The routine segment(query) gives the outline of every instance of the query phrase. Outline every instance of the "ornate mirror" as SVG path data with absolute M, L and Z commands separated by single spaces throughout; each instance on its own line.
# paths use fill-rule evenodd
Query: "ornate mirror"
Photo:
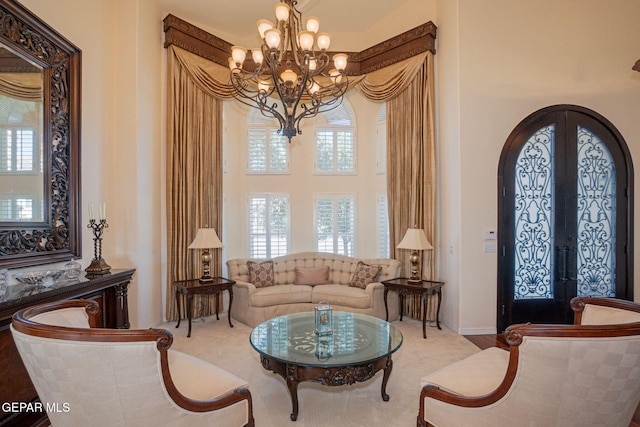
M 81 51 L 53 29 L 15 1 L 0 0 L 0 267 L 19 267 L 63 261 L 81 255 L 80 189 L 80 95 Z

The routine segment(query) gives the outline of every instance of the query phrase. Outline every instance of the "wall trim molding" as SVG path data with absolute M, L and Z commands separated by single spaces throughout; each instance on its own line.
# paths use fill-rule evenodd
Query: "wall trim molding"
M 346 71 L 347 75 L 356 76 L 365 74 L 383 68 L 427 51 L 436 54 L 435 43 L 438 28 L 430 21 L 416 27 L 366 49 L 360 52 L 345 52 L 349 57 L 349 61 Z M 232 44 L 185 21 L 169 13 L 164 19 L 165 48 L 174 45 L 218 64 L 224 67 L 228 67 L 228 58 L 230 57 Z M 252 60 L 249 56 L 245 63 L 249 69 L 253 68 Z M 338 52 L 329 52 L 329 56 Z

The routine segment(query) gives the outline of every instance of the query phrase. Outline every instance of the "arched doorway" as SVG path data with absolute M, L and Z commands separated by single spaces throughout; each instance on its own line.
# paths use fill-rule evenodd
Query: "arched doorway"
M 519 123 L 509 136 L 501 154 L 498 177 L 498 331 L 502 331 L 511 324 L 524 322 L 547 323 L 572 323 L 572 314 L 569 303 L 576 294 L 633 299 L 632 253 L 633 168 L 627 145 L 619 132 L 609 121 L 597 113 L 586 108 L 572 105 L 555 105 L 536 111 Z

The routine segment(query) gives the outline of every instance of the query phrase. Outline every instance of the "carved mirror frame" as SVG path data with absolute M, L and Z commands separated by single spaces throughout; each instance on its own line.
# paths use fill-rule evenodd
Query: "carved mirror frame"
M 44 22 L 17 2 L 10 0 L 0 0 L 0 42 L 21 56 L 43 68 L 43 122 L 44 184 L 45 218 L 43 222 L 0 222 L 0 267 L 6 268 L 31 266 L 67 260 L 81 255 L 80 176 L 80 131 L 81 51 Z

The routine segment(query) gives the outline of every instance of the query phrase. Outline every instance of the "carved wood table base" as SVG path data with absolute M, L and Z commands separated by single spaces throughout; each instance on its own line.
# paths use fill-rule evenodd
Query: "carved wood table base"
M 381 396 L 384 402 L 389 401 L 389 396 L 386 392 L 386 386 L 392 370 L 393 364 L 390 354 L 372 362 L 339 367 L 308 367 L 279 361 L 261 354 L 261 363 L 264 368 L 278 374 L 286 381 L 291 397 L 292 407 L 291 420 L 296 422 L 299 412 L 299 408 L 297 392 L 298 384 L 304 381 L 316 382 L 328 386 L 352 385 L 357 382 L 363 382 L 373 378 L 378 371 L 384 370 L 381 388 Z

